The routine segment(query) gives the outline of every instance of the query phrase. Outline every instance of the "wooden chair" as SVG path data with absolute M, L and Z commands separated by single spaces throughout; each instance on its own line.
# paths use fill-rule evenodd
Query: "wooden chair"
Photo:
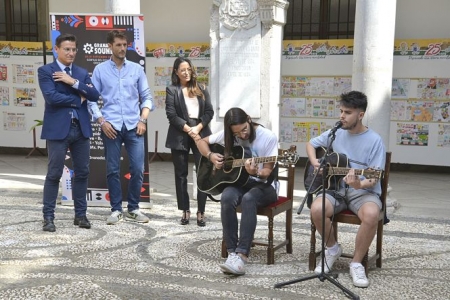
M 260 245 L 267 247 L 267 265 L 274 264 L 274 252 L 286 245 L 286 252 L 290 254 L 292 253 L 292 226 L 293 204 L 293 199 L 294 183 L 296 159 L 287 163 L 278 162 L 278 179 L 280 183 L 280 194 L 276 202 L 268 206 L 259 208 L 256 215 L 268 217 L 268 236 L 267 241 L 261 240 L 254 240 L 251 246 Z M 273 226 L 274 228 L 274 216 L 285 212 L 285 239 L 278 242 L 274 241 Z M 226 245 L 224 240 L 222 238 L 222 245 L 221 254 L 224 259 L 228 256 Z M 291 145 L 289 151 L 295 151 L 296 147 Z M 279 148 L 279 155 L 282 155 L 284 150 Z M 237 212 L 241 213 L 241 207 L 237 206 Z M 281 193 L 281 188 L 285 188 L 285 193 Z
M 366 277 L 368 274 L 368 268 L 375 261 L 378 268 L 382 268 L 382 251 L 383 229 L 385 221 L 386 205 L 387 191 L 389 179 L 391 156 L 391 152 L 387 152 L 385 166 L 381 183 L 382 192 L 380 199 L 382 203 L 382 209 L 379 215 L 376 236 L 376 251 L 373 255 L 369 257 L 369 250 L 366 254 L 362 262 L 366 272 Z M 346 210 L 334 216 L 333 223 L 334 234 L 337 242 L 338 230 L 338 223 L 342 223 L 360 225 L 361 222 L 357 215 L 353 214 L 350 210 Z M 311 221 L 311 236 L 310 243 L 309 266 L 309 270 L 313 271 L 316 267 L 316 258 L 321 255 L 321 251 L 316 251 L 316 228 Z M 348 258 L 353 258 L 353 254 L 344 253 L 340 256 Z

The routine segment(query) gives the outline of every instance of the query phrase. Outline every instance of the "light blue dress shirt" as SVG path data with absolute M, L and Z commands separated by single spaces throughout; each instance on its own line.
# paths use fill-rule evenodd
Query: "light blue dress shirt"
M 155 107 L 153 103 L 153 99 L 143 67 L 136 63 L 125 59 L 121 69 L 118 69 L 114 61 L 110 59 L 97 65 L 94 69 L 92 79 L 92 83 L 99 92 L 103 100 L 103 106 L 101 110 L 96 102 L 88 102 L 90 110 L 95 120 L 102 116 L 117 130 L 121 130 L 123 123 L 129 131 L 130 130 L 136 128 L 140 118 L 141 109 L 146 107 L 153 111 Z

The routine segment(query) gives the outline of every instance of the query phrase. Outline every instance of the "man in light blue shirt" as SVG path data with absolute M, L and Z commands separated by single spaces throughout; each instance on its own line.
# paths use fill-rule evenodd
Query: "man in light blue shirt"
M 311 219 L 325 242 L 327 247 L 324 252 L 324 267 L 321 259 L 314 272 L 319 274 L 323 271 L 329 273 L 334 263 L 342 254 L 342 248 L 335 238 L 332 222 L 333 215 L 346 209 L 350 210 L 360 218 L 361 224 L 356 237 L 354 255 L 349 267 L 354 286 L 364 288 L 369 286 L 369 281 L 365 273 L 365 268 L 361 263 L 375 236 L 379 215 L 382 205 L 380 198 L 381 190 L 380 182 L 376 179 L 368 178 L 358 174 L 355 170 L 360 169 L 372 168 L 381 170 L 385 164 L 386 149 L 380 135 L 362 123 L 368 105 L 367 96 L 363 93 L 356 90 L 340 95 L 340 125 L 333 130 L 329 130 L 316 137 L 312 138 L 306 145 L 306 151 L 312 166 L 318 171 L 321 166 L 321 161 L 315 150 L 320 147 L 328 147 L 332 141 L 331 137 L 335 134 L 335 140 L 332 147 L 335 152 L 346 156 L 350 161 L 349 165 L 350 169 L 347 175 L 338 182 L 336 187 L 320 191 L 311 205 Z M 326 200 L 324 203 L 323 195 L 324 191 Z
M 125 215 L 125 220 L 143 223 L 149 222 L 149 218 L 139 211 L 139 203 L 143 179 L 145 154 L 144 139 L 148 114 L 154 109 L 153 98 L 142 66 L 126 59 L 127 37 L 124 31 L 113 30 L 107 34 L 107 41 L 112 54 L 110 59 L 97 65 L 93 72 L 92 82 L 103 98 L 103 106 L 101 111 L 96 102 L 90 102 L 89 106 L 93 116 L 101 127 L 101 135 L 104 145 L 107 168 L 107 180 L 112 214 L 107 220 L 107 224 L 115 224 L 123 220 L 122 205 L 122 194 L 120 178 L 121 146 L 123 142 L 129 158 L 130 178 L 127 197 L 128 211 Z

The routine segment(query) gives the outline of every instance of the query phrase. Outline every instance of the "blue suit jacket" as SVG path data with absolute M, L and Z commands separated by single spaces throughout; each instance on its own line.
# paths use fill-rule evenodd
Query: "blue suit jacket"
M 74 63 L 71 70 L 73 78 L 79 81 L 78 90 L 62 82 L 58 82 L 54 81 L 52 74 L 61 70 L 56 61 L 42 66 L 38 70 L 38 77 L 39 85 L 45 100 L 45 108 L 41 138 L 51 140 L 61 140 L 66 138 L 69 132 L 71 124 L 71 113 L 73 109 L 77 109 L 80 126 L 84 137 L 89 138 L 92 134 L 91 119 L 87 107 L 87 100 L 81 104 L 81 94 L 90 101 L 98 101 L 100 94 L 94 87 L 90 87 L 86 84 L 92 84 L 90 77 L 86 69 L 76 66 Z

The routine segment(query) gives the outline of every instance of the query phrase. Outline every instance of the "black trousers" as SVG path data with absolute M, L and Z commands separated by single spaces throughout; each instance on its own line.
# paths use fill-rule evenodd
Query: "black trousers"
M 189 172 L 188 159 L 190 151 L 191 149 L 194 156 L 196 168 L 198 169 L 199 162 L 201 158 L 201 155 L 193 139 L 190 139 L 188 151 L 181 150 L 177 150 L 173 149 L 171 150 L 174 167 L 176 192 L 178 208 L 180 210 L 190 210 L 190 202 L 188 190 L 187 185 L 187 177 Z M 197 192 L 197 209 L 200 213 L 205 211 L 205 207 L 207 195 L 199 190 Z

